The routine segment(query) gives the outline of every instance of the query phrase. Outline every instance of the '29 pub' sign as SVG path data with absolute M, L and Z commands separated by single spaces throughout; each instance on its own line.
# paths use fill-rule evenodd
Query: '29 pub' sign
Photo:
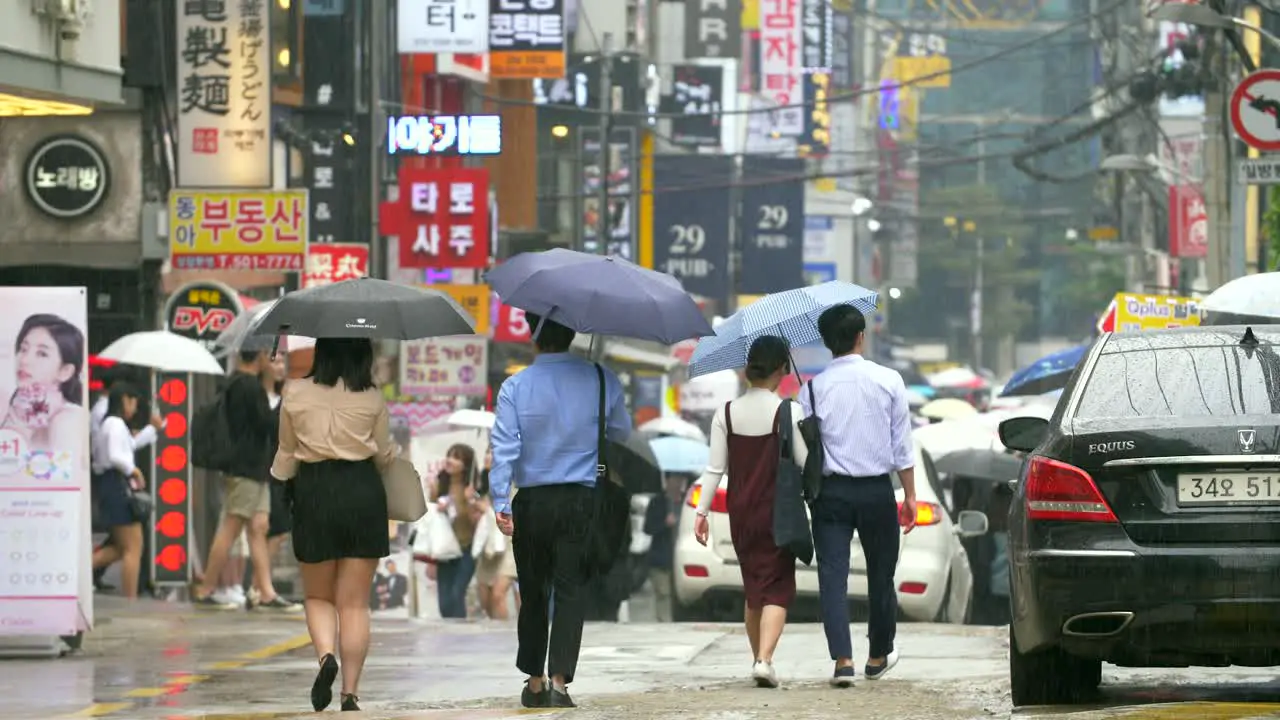
M 110 185 L 109 169 L 103 152 L 86 139 L 71 135 L 62 135 L 44 139 L 31 152 L 25 166 L 25 188 L 28 198 L 37 209 L 54 218 L 69 220 L 84 217 L 95 211 L 105 199 Z

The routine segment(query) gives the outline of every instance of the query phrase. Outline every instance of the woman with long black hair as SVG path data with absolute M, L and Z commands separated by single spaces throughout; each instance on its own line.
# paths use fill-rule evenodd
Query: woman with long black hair
M 472 548 L 478 522 L 484 510 L 475 487 L 475 451 L 471 446 L 459 443 L 451 446 L 447 451 L 444 466 L 431 489 L 431 500 L 436 503 L 439 510 L 450 518 L 454 533 L 462 552 L 461 557 L 437 562 L 437 584 L 439 609 L 442 618 L 466 619 L 467 613 L 466 593 L 477 568 Z
M 116 383 L 110 391 L 106 416 L 92 441 L 92 462 L 91 493 L 98 512 L 97 524 L 109 531 L 111 541 L 93 553 L 93 568 L 97 570 L 108 567 L 117 561 L 121 562 L 121 592 L 130 600 L 136 599 L 143 546 L 143 517 L 139 516 L 140 507 L 135 504 L 133 494 L 145 488 L 145 477 L 135 463 L 135 441 L 130 425 L 138 410 L 140 393 L 130 385 Z

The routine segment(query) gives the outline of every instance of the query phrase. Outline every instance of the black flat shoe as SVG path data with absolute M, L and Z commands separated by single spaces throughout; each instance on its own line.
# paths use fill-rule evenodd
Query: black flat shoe
M 359 698 L 352 694 L 343 693 L 341 696 L 341 711 L 360 711 L 360 708 L 357 703 Z
M 327 708 L 332 703 L 332 686 L 335 681 L 339 671 L 339 665 L 333 654 L 327 654 L 321 660 L 320 667 L 311 690 L 311 700 L 314 710 L 318 712 Z
M 548 707 L 565 708 L 573 708 L 577 706 L 570 697 L 567 690 L 561 691 L 553 688 L 550 692 L 549 702 Z
M 524 708 L 543 708 L 550 707 L 550 688 L 544 679 L 543 688 L 539 691 L 535 692 L 530 687 L 527 680 L 521 694 L 521 703 Z

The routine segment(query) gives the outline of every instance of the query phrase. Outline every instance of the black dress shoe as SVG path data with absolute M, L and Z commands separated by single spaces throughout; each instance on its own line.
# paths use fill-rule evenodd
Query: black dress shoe
M 321 661 L 320 668 L 311 688 L 311 700 L 314 710 L 318 712 L 327 708 L 332 700 L 332 686 L 335 681 L 339 671 L 339 665 L 333 654 L 326 654 Z
M 358 697 L 352 694 L 343 693 L 341 697 L 341 711 L 361 711 L 357 703 Z
M 530 686 L 527 680 L 521 694 L 521 703 L 524 708 L 543 708 L 550 707 L 550 689 L 544 680 L 543 688 L 539 691 L 533 691 Z
M 563 691 L 551 688 L 548 707 L 565 708 L 573 708 L 577 707 L 566 690 Z

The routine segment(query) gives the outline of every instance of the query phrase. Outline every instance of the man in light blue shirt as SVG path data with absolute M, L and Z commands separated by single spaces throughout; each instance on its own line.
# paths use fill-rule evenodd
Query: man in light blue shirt
M 528 678 L 521 698 L 524 707 L 574 707 L 566 688 L 573 679 L 580 648 L 586 600 L 583 555 L 593 511 L 593 495 L 598 463 L 599 376 L 593 363 L 567 352 L 576 333 L 560 324 L 526 313 L 538 354 L 533 364 L 505 381 L 498 393 L 495 422 L 491 436 L 493 463 L 490 473 L 490 491 L 500 529 L 512 538 L 522 602 L 519 614 L 517 666 Z M 632 431 L 621 383 L 613 373 L 604 369 L 607 438 L 623 441 Z M 549 606 L 552 590 L 555 598 L 553 616 Z M 520 491 L 511 498 L 512 486 Z

